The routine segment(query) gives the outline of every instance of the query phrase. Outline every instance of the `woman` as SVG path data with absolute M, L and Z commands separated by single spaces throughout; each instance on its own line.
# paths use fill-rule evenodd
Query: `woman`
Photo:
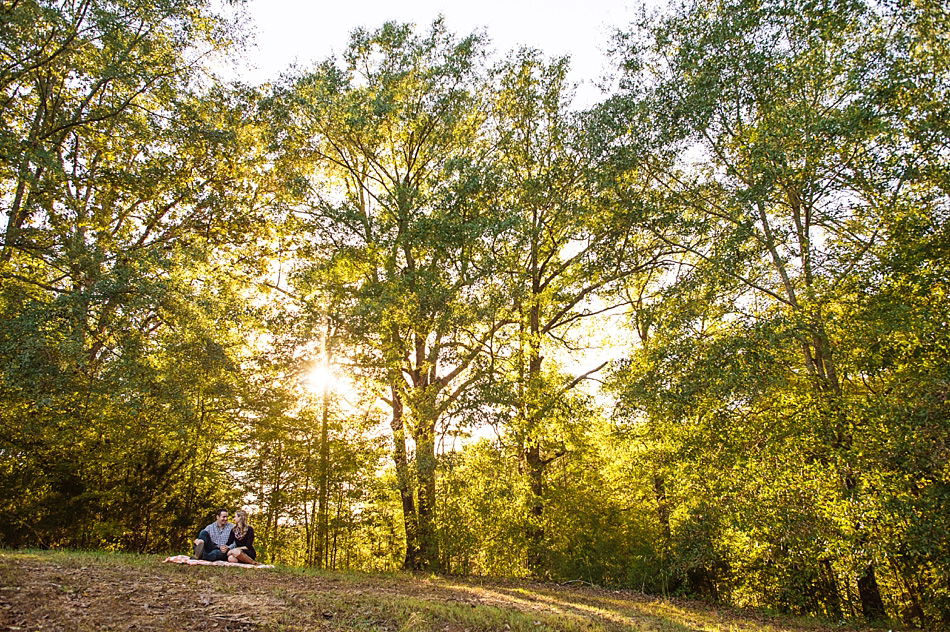
M 234 526 L 228 539 L 228 561 L 234 563 L 242 563 L 256 565 L 260 565 L 256 560 L 256 552 L 253 546 L 254 533 L 252 528 L 248 523 L 248 514 L 243 510 L 237 510 L 235 514 Z M 230 547 L 233 543 L 234 547 Z

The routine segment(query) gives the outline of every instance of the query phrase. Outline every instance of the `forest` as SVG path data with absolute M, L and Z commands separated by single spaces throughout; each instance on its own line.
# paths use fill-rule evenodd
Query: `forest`
M 183 553 L 217 506 L 249 509 L 263 559 L 281 565 L 576 581 L 844 621 L 888 620 L 923 628 L 950 627 L 950 20 L 950 5 L 939 0 L 682 0 L 617 25 L 603 97 L 589 108 L 574 107 L 569 60 L 527 48 L 493 54 L 488 33 L 453 34 L 440 17 L 421 25 L 392 22 L 354 30 L 340 56 L 295 67 L 259 86 L 221 78 L 220 61 L 247 53 L 240 4 L 198 0 L 1 0 L 0 19 L 0 546 Z

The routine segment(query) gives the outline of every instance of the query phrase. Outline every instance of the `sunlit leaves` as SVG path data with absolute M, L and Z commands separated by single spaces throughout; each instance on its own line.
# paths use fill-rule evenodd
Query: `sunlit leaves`
M 882 499 L 902 497 L 898 461 L 870 463 L 898 445 L 921 430 L 906 410 L 881 413 L 899 400 L 898 385 L 929 383 L 925 370 L 909 379 L 903 374 L 902 353 L 926 357 L 920 335 L 931 327 L 908 317 L 924 305 L 909 289 L 932 264 L 932 253 L 909 244 L 938 244 L 945 220 L 946 193 L 939 174 L 946 168 L 943 133 L 931 118 L 944 87 L 932 72 L 943 64 L 939 47 L 908 44 L 909 24 L 935 24 L 930 10 L 839 2 L 752 3 L 739 1 L 705 7 L 689 4 L 641 25 L 644 30 L 626 37 L 629 106 L 621 111 L 632 120 L 615 153 L 629 170 L 633 157 L 652 150 L 649 173 L 662 193 L 643 206 L 649 226 L 677 252 L 675 273 L 639 295 L 649 297 L 635 317 L 642 344 L 617 374 L 618 395 L 631 423 L 644 425 L 664 464 L 671 458 L 679 468 L 661 468 L 669 488 L 680 488 L 687 522 L 697 501 L 684 486 L 690 476 L 711 477 L 725 504 L 750 495 L 756 507 L 732 507 L 708 525 L 716 534 L 705 548 L 681 553 L 706 559 L 698 577 L 683 566 L 686 581 L 737 587 L 720 564 L 755 566 L 763 562 L 778 572 L 757 578 L 766 600 L 789 608 L 840 616 L 846 600 L 836 582 L 855 577 L 863 614 L 872 617 L 884 614 L 878 591 L 882 582 L 917 582 L 909 566 L 896 565 L 875 581 L 868 559 L 884 560 L 906 546 L 904 540 L 871 535 L 903 513 Z M 729 538 L 722 519 L 761 547 L 757 559 L 720 545 Z M 785 491 L 807 497 L 808 513 L 795 514 Z M 926 273 L 923 284 L 939 293 L 942 283 Z M 919 84 L 906 81 L 910 65 L 924 78 Z M 936 518 L 922 515 L 913 521 L 923 526 Z M 924 417 L 941 407 L 931 399 Z M 903 100 L 913 90 L 918 108 Z M 934 360 L 913 362 L 916 371 Z M 930 425 L 928 437 L 944 432 Z

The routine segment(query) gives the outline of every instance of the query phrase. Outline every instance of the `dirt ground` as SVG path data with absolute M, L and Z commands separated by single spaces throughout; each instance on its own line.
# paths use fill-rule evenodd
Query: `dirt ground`
M 15 552 L 0 552 L 0 630 L 375 630 L 382 631 L 437 630 L 441 631 L 646 630 L 679 632 L 704 630 L 767 631 L 843 630 L 838 626 L 779 619 L 682 600 L 663 600 L 631 592 L 525 582 L 409 576 L 305 572 L 293 569 L 252 569 L 164 564 L 161 557 L 98 554 Z

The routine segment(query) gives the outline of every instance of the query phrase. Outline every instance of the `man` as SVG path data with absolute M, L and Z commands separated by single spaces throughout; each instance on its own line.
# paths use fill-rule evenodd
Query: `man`
M 228 520 L 228 511 L 220 507 L 215 513 L 215 522 L 202 529 L 194 543 L 194 552 L 193 559 L 212 561 L 227 561 L 227 554 L 229 549 L 228 542 L 233 526 Z

